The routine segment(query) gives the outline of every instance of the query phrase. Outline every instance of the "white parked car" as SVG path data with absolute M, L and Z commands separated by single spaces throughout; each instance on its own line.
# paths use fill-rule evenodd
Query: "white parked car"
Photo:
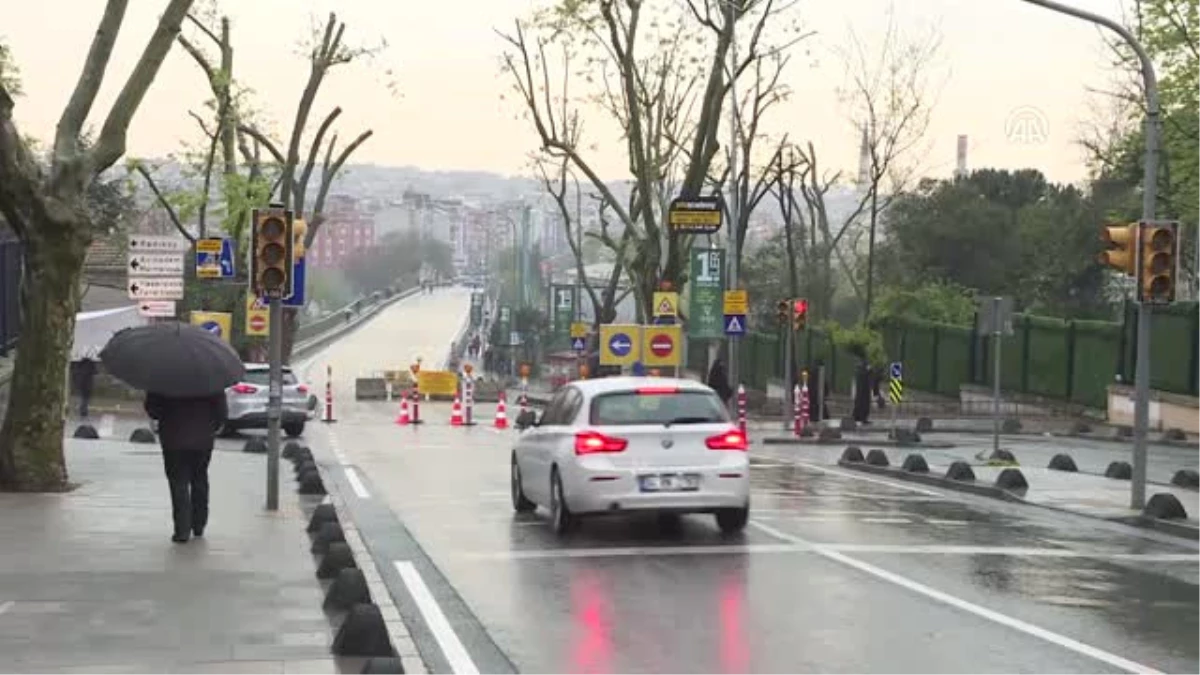
M 269 365 L 257 364 L 245 364 L 246 373 L 241 382 L 226 388 L 228 417 L 220 435 L 230 435 L 241 429 L 264 429 L 268 427 L 267 410 L 269 387 Z M 299 381 L 289 366 L 283 366 L 282 371 L 283 378 L 281 430 L 290 437 L 297 437 L 303 434 L 307 420 L 312 418 L 316 400 L 309 392 L 308 387 Z
M 526 513 L 541 505 L 548 509 L 557 534 L 567 533 L 581 516 L 630 512 L 713 513 L 722 532 L 736 533 L 746 526 L 749 514 L 749 463 L 747 438 L 734 424 L 718 395 L 703 384 L 689 380 L 653 377 L 618 377 L 570 382 L 557 392 L 538 420 L 531 411 L 516 420 L 520 434 L 511 456 L 511 491 L 514 510 Z

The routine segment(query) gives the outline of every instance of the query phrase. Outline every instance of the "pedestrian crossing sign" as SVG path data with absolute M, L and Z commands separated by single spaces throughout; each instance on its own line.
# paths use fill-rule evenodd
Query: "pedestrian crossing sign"
M 724 331 L 726 335 L 744 335 L 746 332 L 746 316 L 737 314 L 728 314 L 724 316 Z

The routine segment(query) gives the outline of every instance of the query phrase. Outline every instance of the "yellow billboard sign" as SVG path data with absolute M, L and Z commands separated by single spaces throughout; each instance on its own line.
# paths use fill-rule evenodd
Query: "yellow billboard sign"
M 209 332 L 214 334 L 226 341 L 228 343 L 230 339 L 232 315 L 228 313 L 218 312 L 204 312 L 194 311 L 190 313 L 190 322 L 194 325 L 198 326 Z

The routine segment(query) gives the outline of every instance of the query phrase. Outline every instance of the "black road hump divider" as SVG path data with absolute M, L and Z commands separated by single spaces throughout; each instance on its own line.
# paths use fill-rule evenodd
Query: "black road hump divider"
M 141 427 L 133 430 L 129 439 L 129 442 L 143 444 L 152 444 L 157 442 L 157 438 L 154 432 L 148 428 Z
M 856 446 L 849 446 L 844 450 L 839 463 L 844 462 L 862 463 L 864 460 L 864 456 L 860 448 Z
M 901 469 L 906 472 L 913 473 L 929 473 L 929 467 L 926 461 L 922 455 L 918 453 L 910 453 L 905 458 L 902 464 Z
M 339 628 L 332 645 L 332 652 L 341 656 L 370 657 L 391 657 L 395 655 L 380 608 L 374 604 L 360 603 L 352 607 Z
M 1016 466 L 1020 464 L 1012 452 L 1003 448 L 998 448 L 989 455 L 987 460 L 989 466 Z
M 1023 491 L 1028 489 L 1029 485 L 1023 473 L 1017 468 L 1006 468 L 1000 472 L 996 480 L 996 486 L 1002 489 L 1013 491 Z
M 1021 495 L 994 485 L 978 483 L 969 464 L 963 462 L 956 462 L 951 465 L 945 477 L 925 472 L 906 471 L 903 467 L 896 467 L 885 465 L 873 465 L 870 460 L 872 453 L 883 453 L 882 449 L 871 449 L 866 462 L 838 461 L 839 466 L 857 471 L 895 478 L 907 482 L 912 482 L 1016 502 L 1024 502 Z
M 298 492 L 303 495 L 324 495 L 326 492 L 319 470 L 314 469 L 306 471 L 299 476 L 299 481 Z
M 1001 432 L 1007 434 L 1016 434 L 1020 432 L 1022 428 L 1022 425 L 1019 419 L 1010 417 L 1003 420 L 1001 427 Z
M 1105 477 L 1118 480 L 1131 480 L 1132 476 L 1132 467 L 1129 462 L 1121 461 L 1113 461 L 1108 466 L 1105 472 Z
M 98 440 L 100 437 L 95 427 L 89 424 L 81 424 L 74 431 L 73 436 L 75 439 Z
M 948 468 L 945 477 L 948 480 L 962 482 L 966 481 L 971 482 L 975 481 L 976 477 L 972 467 L 969 463 L 960 460 L 952 462 Z
M 361 603 L 371 603 L 371 598 L 368 584 L 362 570 L 357 568 L 347 568 L 340 571 L 328 589 L 323 607 L 328 611 L 347 611 L 354 606 Z
M 1171 481 L 1173 485 L 1180 487 L 1191 489 L 1200 489 L 1200 473 L 1192 469 L 1181 469 L 1174 474 Z
M 265 454 L 267 451 L 267 446 L 265 440 L 254 436 L 246 441 L 243 447 L 243 453 Z
M 334 579 L 344 569 L 357 567 L 350 546 L 344 542 L 338 542 L 329 545 L 328 550 L 324 556 L 317 570 L 317 577 L 324 580 Z
M 932 418 L 927 417 L 919 417 L 915 424 L 914 430 L 918 433 L 932 432 L 934 427 Z
M 306 459 L 308 460 L 299 461 L 294 464 L 294 472 L 297 477 L 309 471 L 313 471 L 317 469 L 315 461 L 311 459 Z
M 338 522 L 337 512 L 333 504 L 324 503 L 317 506 L 311 515 L 309 524 L 306 531 L 311 534 L 319 531 L 321 526 L 330 522 Z
M 922 439 L 919 433 L 913 430 L 901 428 L 897 428 L 888 436 L 899 446 L 912 446 L 920 444 Z
M 281 457 L 291 460 L 295 459 L 297 453 L 306 447 L 295 441 L 289 441 L 284 446 L 281 452 Z
M 1156 493 L 1150 497 L 1143 510 L 1143 515 L 1151 518 L 1163 520 L 1184 520 L 1188 517 L 1185 509 L 1177 497 L 1170 493 Z
M 341 526 L 338 522 L 328 522 L 323 524 L 314 536 L 311 551 L 314 554 L 322 555 L 328 552 L 329 547 L 334 543 L 343 543 L 346 541 L 344 533 Z
M 361 671 L 364 674 L 399 674 L 404 672 L 401 659 L 394 657 L 373 657 L 366 660 Z
M 1077 472 L 1078 468 L 1071 456 L 1065 453 L 1059 453 L 1052 457 L 1048 465 L 1048 469 L 1067 472 Z
M 880 467 L 889 467 L 889 460 L 884 450 L 876 448 L 869 450 L 866 456 L 866 464 L 868 465 Z
M 1070 430 L 1071 435 L 1087 434 L 1092 432 L 1092 425 L 1084 421 L 1080 420 L 1074 422 Z

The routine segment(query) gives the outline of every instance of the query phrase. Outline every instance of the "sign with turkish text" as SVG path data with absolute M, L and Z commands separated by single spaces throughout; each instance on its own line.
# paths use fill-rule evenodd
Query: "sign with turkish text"
M 714 196 L 690 198 L 679 197 L 674 199 L 669 206 L 668 223 L 672 232 L 680 234 L 713 234 L 720 230 L 723 217 L 723 209 L 720 197 Z
M 690 273 L 689 278 L 691 285 L 688 313 L 688 335 L 693 338 L 702 339 L 722 339 L 725 335 L 725 326 L 723 308 L 723 297 L 725 270 L 725 250 L 717 248 L 703 248 L 695 247 L 690 250 Z

